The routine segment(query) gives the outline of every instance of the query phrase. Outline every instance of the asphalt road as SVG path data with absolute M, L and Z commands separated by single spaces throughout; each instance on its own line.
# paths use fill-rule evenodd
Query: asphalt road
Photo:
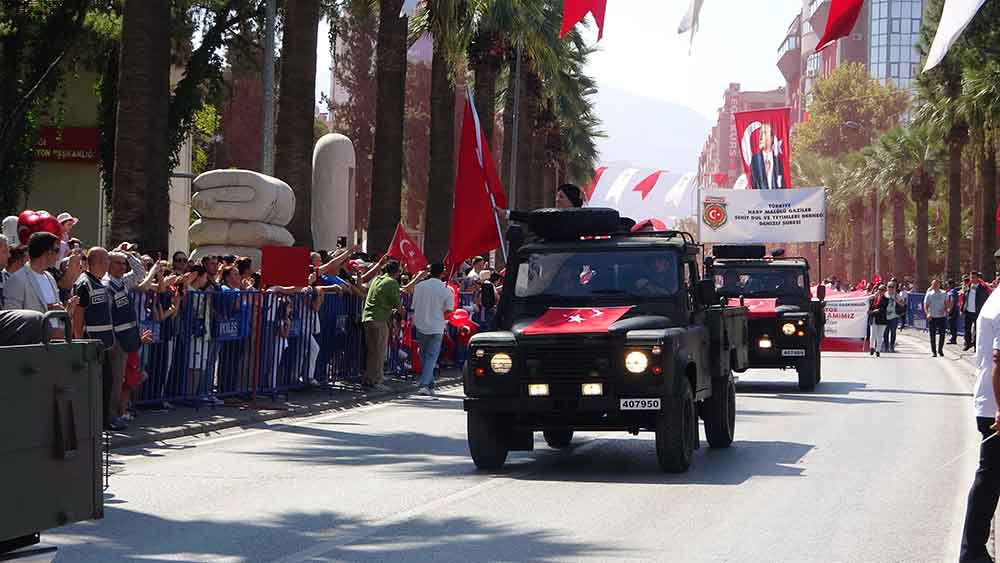
M 60 562 L 160 561 L 528 561 L 532 560 L 757 561 L 955 561 L 965 496 L 975 468 L 977 439 L 970 412 L 970 379 L 959 363 L 930 357 L 911 342 L 903 342 L 898 353 L 877 360 L 866 355 L 830 354 L 824 357 L 824 379 L 815 393 L 798 393 L 793 372 L 765 371 L 744 373 L 738 387 L 737 442 L 728 450 L 710 450 L 703 442 L 687 475 L 663 475 L 656 464 L 652 435 L 584 434 L 570 452 L 548 449 L 539 435 L 535 453 L 514 453 L 503 472 L 478 473 L 468 459 L 459 389 L 437 400 L 410 399 L 251 430 L 237 430 L 216 438 L 183 440 L 117 455 L 104 521 L 77 525 L 42 539 L 60 545 Z

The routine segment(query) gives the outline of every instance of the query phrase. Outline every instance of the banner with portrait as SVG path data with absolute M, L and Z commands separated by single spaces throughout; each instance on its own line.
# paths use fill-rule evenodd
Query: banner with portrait
M 781 108 L 740 112 L 734 113 L 735 126 L 741 158 L 748 183 L 748 189 L 760 190 L 787 189 L 792 187 L 790 164 L 790 151 L 791 109 Z
M 699 195 L 699 235 L 701 243 L 716 244 L 793 243 L 825 242 L 825 188 L 800 188 L 784 190 L 757 190 L 701 189 Z

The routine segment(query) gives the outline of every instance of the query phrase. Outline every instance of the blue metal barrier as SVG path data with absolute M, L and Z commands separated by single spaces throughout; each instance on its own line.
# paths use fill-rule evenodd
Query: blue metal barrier
M 928 330 L 927 318 L 923 303 L 924 301 L 925 293 L 918 293 L 912 292 L 908 294 L 906 318 L 907 316 L 907 326 L 923 330 Z M 964 330 L 963 313 L 958 313 L 955 317 L 954 321 L 949 317 L 948 330 L 948 336 L 951 337 L 952 333 L 952 322 L 954 322 L 956 329 L 955 334 L 964 336 Z M 958 308 L 957 302 L 953 307 Z

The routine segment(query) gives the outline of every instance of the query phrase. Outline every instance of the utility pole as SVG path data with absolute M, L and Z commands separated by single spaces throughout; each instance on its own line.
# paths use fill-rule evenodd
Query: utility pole
M 515 80 L 513 108 L 511 140 L 510 175 L 508 205 L 511 210 L 517 209 L 516 205 L 517 197 L 517 178 L 518 158 L 517 160 L 519 137 L 519 124 L 521 80 L 522 58 L 522 52 L 520 44 L 516 49 Z
M 275 66 L 276 0 L 267 0 L 266 11 L 265 43 L 263 69 L 263 110 L 262 161 L 262 172 L 267 175 L 274 175 L 274 149 L 275 101 L 274 92 L 275 86 Z

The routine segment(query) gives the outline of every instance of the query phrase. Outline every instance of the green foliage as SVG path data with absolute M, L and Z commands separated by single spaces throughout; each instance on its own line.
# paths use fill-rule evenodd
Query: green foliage
M 826 156 L 835 156 L 858 150 L 868 145 L 875 136 L 895 125 L 907 106 L 907 96 L 892 86 L 885 86 L 869 76 L 867 69 L 861 63 L 851 63 L 837 68 L 827 77 L 817 83 L 807 107 L 809 117 L 807 121 L 796 126 L 792 144 L 796 151 L 814 152 Z
M 218 144 L 222 139 L 218 136 L 221 125 L 221 117 L 215 106 L 209 104 L 201 107 L 194 116 L 194 128 L 192 132 L 192 172 L 196 175 L 218 167 L 216 162 L 215 155 Z

